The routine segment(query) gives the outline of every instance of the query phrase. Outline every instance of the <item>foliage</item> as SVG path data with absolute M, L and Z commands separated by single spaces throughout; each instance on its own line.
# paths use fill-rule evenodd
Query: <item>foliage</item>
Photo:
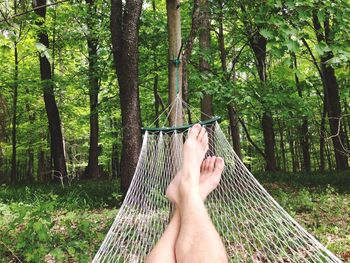
M 0 258 L 4 259 L 16 256 L 26 262 L 40 262 L 52 259 L 56 262 L 89 262 L 102 241 L 117 212 L 114 207 L 120 202 L 120 193 L 115 191 L 117 184 L 96 181 L 92 182 L 77 184 L 62 189 L 57 185 L 38 185 L 31 187 L 2 187 L 0 191 L 0 241 Z

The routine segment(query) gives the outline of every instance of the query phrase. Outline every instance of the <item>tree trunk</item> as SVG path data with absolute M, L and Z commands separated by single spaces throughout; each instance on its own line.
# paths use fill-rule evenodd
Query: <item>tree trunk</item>
M 177 96 L 182 96 L 182 65 L 181 60 L 182 60 L 180 51 L 181 47 L 181 25 L 180 4 L 180 0 L 166 0 L 167 19 L 169 48 L 168 51 L 168 81 L 169 103 L 170 104 L 174 102 Z M 181 99 L 173 108 L 173 109 L 170 113 L 170 125 L 175 126 L 182 125 L 183 123 L 182 106 Z
M 319 170 L 322 172 L 326 171 L 325 170 L 325 158 L 324 154 L 325 150 L 325 142 L 326 130 L 325 126 L 326 124 L 327 106 L 326 100 L 326 95 L 325 93 L 323 100 L 323 106 L 321 119 L 320 132 L 320 138 L 319 142 L 320 146 L 319 151 L 320 159 L 320 163 Z
M 18 89 L 18 55 L 17 42 L 15 42 L 14 45 L 14 57 L 15 61 L 14 76 L 13 97 L 12 121 L 12 152 L 11 173 L 11 184 L 16 184 L 17 182 L 17 153 L 16 149 L 17 145 L 17 111 Z M 16 1 L 15 4 L 16 6 Z
M 291 153 L 291 158 L 292 172 L 296 172 L 295 158 L 294 144 L 292 136 L 292 133 L 289 129 L 288 131 L 289 145 L 290 155 Z
M 121 166 L 121 185 L 123 193 L 126 194 L 131 182 L 136 167 L 141 146 L 141 123 L 139 97 L 138 78 L 138 60 L 139 58 L 138 51 L 139 20 L 142 6 L 142 0 L 128 1 L 123 5 L 122 0 L 111 0 L 111 27 L 113 55 L 120 91 L 120 103 L 122 115 L 122 124 L 123 130 Z
M 227 59 L 225 46 L 225 42 L 223 24 L 223 7 L 224 3 L 223 0 L 219 0 L 219 15 L 218 19 L 219 25 L 219 30 L 218 39 L 220 55 L 221 67 L 223 73 L 226 81 L 230 81 L 231 78 L 227 71 Z M 237 115 L 236 110 L 232 102 L 227 107 L 230 124 L 230 128 L 233 145 L 234 150 L 240 159 L 242 159 L 241 146 L 240 136 L 239 121 Z M 235 81 L 235 72 L 234 68 L 232 69 L 233 75 L 233 81 Z M 233 64 L 232 67 L 236 67 Z
M 4 150 L 2 146 L 3 144 L 1 143 L 5 142 L 6 135 L 7 119 L 7 107 L 6 102 L 4 97 L 0 93 L 0 171 L 5 171 L 1 174 L 5 176 L 6 172 L 4 168 L 6 163 L 4 156 Z
M 299 129 L 300 133 L 300 143 L 303 155 L 303 161 L 302 170 L 309 172 L 311 171 L 310 150 L 309 141 L 308 120 L 308 116 L 303 116 L 303 120 L 302 124 Z M 299 79 L 296 72 L 294 75 L 295 79 L 296 87 L 300 98 L 303 98 L 303 95 L 299 80 Z M 297 64 L 297 60 L 295 55 L 296 54 L 292 53 L 293 63 L 294 68 L 296 69 L 298 68 Z
M 47 116 L 49 125 L 50 141 L 51 152 L 53 160 L 53 164 L 54 174 L 56 178 L 61 178 L 65 179 L 67 175 L 66 163 L 64 154 L 63 139 L 61 127 L 61 122 L 60 117 L 55 98 L 53 85 L 51 77 L 51 68 L 50 63 L 46 56 L 41 53 L 39 57 L 40 65 L 40 73 L 43 86 L 44 99 Z M 41 29 L 38 35 L 39 41 L 45 48 L 49 48 L 49 39 L 44 26 L 44 23 L 46 15 L 46 0 L 37 0 L 32 3 L 34 3 L 35 13 L 43 19 L 36 23 Z
M 265 112 L 263 115 L 262 120 L 263 135 L 265 144 L 264 151 L 266 163 L 266 168 L 265 166 L 266 171 L 274 172 L 277 171 L 275 153 L 274 144 L 275 146 L 274 139 L 273 120 L 270 114 Z
M 210 63 L 207 58 L 210 57 L 210 49 L 211 45 L 210 40 L 210 22 L 209 13 L 208 0 L 200 0 L 199 3 L 200 18 L 199 35 L 200 56 L 199 67 L 200 71 L 202 75 L 208 75 L 210 68 Z M 203 92 L 203 96 L 201 100 L 201 109 L 202 113 L 201 115 L 201 119 L 204 120 L 210 119 L 213 114 L 212 96 L 204 90 Z
M 189 91 L 188 86 L 188 69 L 187 65 L 192 51 L 195 39 L 196 38 L 199 25 L 199 19 L 200 21 L 199 12 L 199 0 L 194 0 L 193 3 L 192 17 L 191 30 L 186 43 L 182 57 L 182 96 L 184 101 L 188 104 L 189 104 L 189 97 L 188 95 Z M 187 106 L 188 122 L 192 124 L 191 116 L 191 112 L 189 108 Z
M 159 96 L 158 91 L 158 87 L 159 77 L 158 73 L 155 73 L 154 80 L 153 89 L 154 101 L 155 119 L 155 123 L 156 127 L 159 127 L 159 104 L 160 104 L 158 96 Z M 156 21 L 156 5 L 155 0 L 152 0 L 152 4 L 153 14 L 154 21 Z M 156 55 L 155 53 L 153 54 L 154 72 L 157 72 L 157 60 Z M 156 51 L 156 42 L 153 47 L 154 52 L 157 52 Z
M 282 126 L 278 118 L 277 120 L 278 124 L 278 128 L 280 137 L 280 147 L 282 159 L 283 171 L 286 172 L 286 166 L 287 168 L 286 161 L 286 153 L 284 137 L 284 131 Z
M 34 170 L 33 172 L 34 166 L 33 168 L 34 162 L 34 153 L 33 148 L 30 147 L 27 152 L 28 156 L 28 158 L 26 166 L 26 178 L 31 184 L 34 180 Z
M 266 171 L 269 171 L 273 172 L 277 171 L 274 140 L 273 119 L 270 112 L 266 109 L 262 116 L 262 125 L 264 140 L 264 148 L 266 164 Z M 254 37 L 249 38 L 250 45 L 252 49 L 256 59 L 256 65 L 258 74 L 263 87 L 266 81 L 267 76 L 266 71 L 266 46 L 267 42 L 265 38 L 260 34 L 258 32 Z
M 344 136 L 345 136 L 346 146 L 348 153 L 350 150 L 350 145 L 349 134 L 349 130 L 348 130 L 350 127 L 349 123 L 350 115 L 349 117 L 348 107 L 346 99 L 345 98 L 343 103 L 344 105 L 344 112 L 346 117 L 343 121 Z
M 96 17 L 96 11 L 95 0 L 86 0 L 86 4 L 88 5 L 88 12 L 87 23 L 88 33 L 87 37 L 88 55 L 88 67 L 89 89 L 90 113 L 90 131 L 89 152 L 89 156 L 88 165 L 84 174 L 86 178 L 98 178 L 99 176 L 98 158 L 99 154 L 98 144 L 99 138 L 99 131 L 98 108 L 98 96 L 99 92 L 98 73 L 97 56 L 98 42 L 95 31 L 96 29 L 96 25 L 95 21 Z
M 320 58 L 321 69 L 324 80 L 324 92 L 327 97 L 327 105 L 330 129 L 332 135 L 332 139 L 337 170 L 345 170 L 349 169 L 348 158 L 345 153 L 344 144 L 344 133 L 342 127 L 340 124 L 342 114 L 341 111 L 341 106 L 339 93 L 339 89 L 334 69 L 326 62 L 334 57 L 332 51 L 324 53 Z M 313 24 L 316 31 L 316 36 L 319 43 L 325 42 L 330 46 L 332 41 L 331 36 L 330 18 L 328 13 L 326 13 L 323 29 L 319 21 L 316 11 L 313 14 Z
M 228 111 L 230 126 L 231 135 L 233 143 L 233 148 L 236 153 L 241 160 L 242 158 L 241 147 L 240 140 L 239 123 L 236 113 L 232 105 L 230 103 L 228 106 Z

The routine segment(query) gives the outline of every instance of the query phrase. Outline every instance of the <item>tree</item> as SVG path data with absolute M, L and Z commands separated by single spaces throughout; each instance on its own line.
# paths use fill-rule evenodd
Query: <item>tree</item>
M 17 148 L 16 150 L 17 144 L 17 114 L 18 92 L 18 65 L 19 67 L 18 50 L 17 46 L 18 44 L 18 40 L 20 36 L 18 36 L 18 38 L 14 40 L 14 76 L 13 95 L 13 99 L 12 120 L 12 151 L 11 172 L 11 181 L 12 185 L 17 183 Z M 17 11 L 17 1 L 15 0 L 14 3 L 14 12 L 16 15 Z
M 128 1 L 123 5 L 122 0 L 111 0 L 111 7 L 110 26 L 112 38 L 112 44 L 114 61 L 119 85 L 120 97 L 120 103 L 122 115 L 123 136 L 122 141 L 122 154 L 120 166 L 121 173 L 121 184 L 122 190 L 125 194 L 131 182 L 136 167 L 141 146 L 141 123 L 139 97 L 138 78 L 138 62 L 139 64 L 138 47 L 139 22 L 142 6 L 142 0 Z
M 328 62 L 334 57 L 333 53 L 330 49 L 320 56 L 320 62 L 322 74 L 324 81 L 324 94 L 327 99 L 326 103 L 328 111 L 329 123 L 331 131 L 337 170 L 345 170 L 349 169 L 348 158 L 344 153 L 345 149 L 344 146 L 345 140 L 345 136 L 342 125 L 340 125 L 341 117 L 342 115 L 338 84 L 334 69 Z M 333 32 L 331 27 L 332 21 L 330 21 L 330 15 L 326 10 L 326 12 L 322 28 L 316 11 L 313 11 L 312 18 L 313 23 L 316 33 L 316 37 L 319 44 L 325 44 L 329 46 L 332 45 L 332 36 Z
M 303 170 L 309 172 L 311 171 L 310 150 L 309 142 L 309 138 L 308 117 L 307 116 L 303 116 L 302 124 L 299 129 L 300 131 L 300 143 L 303 155 Z M 294 74 L 295 78 L 296 88 L 297 88 L 298 94 L 300 98 L 303 98 L 303 93 L 297 73 Z M 293 65 L 296 70 L 297 70 L 297 59 L 294 52 L 293 54 L 292 52 Z
M 220 55 L 221 69 L 223 73 L 225 82 L 234 81 L 236 80 L 235 71 L 235 64 L 238 58 L 237 58 L 235 52 L 234 55 L 235 57 L 231 67 L 232 77 L 229 71 L 228 73 L 227 64 L 227 51 L 225 47 L 224 24 L 223 26 L 224 14 L 223 10 L 224 6 L 224 0 L 219 0 L 218 3 L 219 7 L 218 18 L 217 17 L 218 23 L 218 31 L 217 35 L 218 39 L 218 44 Z M 233 102 L 230 102 L 227 106 L 228 117 L 230 124 L 230 131 L 234 150 L 240 159 L 242 159 L 241 147 L 239 125 L 239 120 Z
M 168 36 L 169 49 L 168 50 L 168 92 L 169 104 L 174 103 L 177 95 L 181 96 L 182 92 L 182 67 L 181 48 L 182 44 L 181 39 L 181 23 L 180 4 L 180 0 L 167 0 L 166 3 L 167 14 Z M 182 125 L 183 121 L 182 110 L 182 105 L 177 100 L 177 104 L 170 113 L 170 126 Z
M 87 25 L 88 31 L 87 35 L 88 57 L 88 74 L 89 84 L 90 118 L 90 129 L 89 150 L 88 165 L 85 171 L 85 178 L 99 178 L 98 154 L 99 155 L 98 143 L 99 139 L 99 129 L 98 106 L 99 83 L 98 74 L 98 63 L 97 65 L 98 56 L 97 52 L 98 48 L 98 44 L 96 18 L 96 5 L 95 0 L 86 0 L 87 8 Z
M 208 58 L 210 58 L 210 50 L 211 46 L 210 39 L 210 22 L 209 11 L 208 0 L 200 0 L 199 2 L 200 20 L 199 18 L 200 23 L 199 28 L 199 42 L 201 53 L 200 57 L 199 66 L 200 72 L 204 75 L 208 75 L 210 68 L 210 63 Z M 213 106 L 212 97 L 207 91 L 203 91 L 203 96 L 201 100 L 201 107 L 202 115 L 200 119 L 205 120 L 213 116 Z M 208 79 L 207 77 L 203 79 Z M 202 81 L 205 82 L 205 80 Z
M 54 93 L 54 85 L 52 81 L 51 66 L 46 51 L 49 47 L 49 39 L 45 28 L 46 6 L 46 0 L 37 0 L 33 2 L 36 14 L 41 18 L 37 20 L 37 24 L 40 28 L 38 34 L 39 42 L 43 49 L 39 57 L 40 67 L 40 74 L 42 83 L 45 105 L 49 126 L 51 157 L 53 160 L 53 175 L 59 178 L 66 178 L 67 172 L 65 157 L 64 152 L 63 139 L 61 127 L 61 121 Z
M 255 64 L 260 82 L 261 87 L 265 89 L 267 88 L 267 39 L 260 32 L 260 25 L 254 24 L 254 21 L 249 21 L 245 27 L 245 30 L 248 37 L 248 41 L 255 58 Z M 277 171 L 277 166 L 275 150 L 275 139 L 272 114 L 269 109 L 267 105 L 263 105 L 263 111 L 261 120 L 261 124 L 263 132 L 264 144 L 264 149 L 266 164 L 265 171 Z M 252 13 L 248 14 L 245 4 L 241 4 L 241 9 L 245 17 L 252 17 Z M 257 6 L 248 7 L 253 9 Z

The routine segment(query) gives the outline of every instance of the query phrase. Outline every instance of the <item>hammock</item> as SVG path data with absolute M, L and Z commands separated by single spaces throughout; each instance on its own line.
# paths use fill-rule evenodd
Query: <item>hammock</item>
M 223 156 L 226 166 L 220 184 L 207 198 L 206 205 L 213 222 L 225 245 L 230 262 L 342 262 L 328 250 L 294 220 L 267 192 L 254 177 L 237 156 L 221 129 L 216 118 L 205 123 L 210 139 L 210 149 L 206 155 Z M 142 148 L 136 170 L 128 192 L 116 218 L 100 248 L 92 262 L 144 262 L 146 257 L 162 234 L 170 219 L 171 205 L 164 195 L 166 188 L 181 165 L 183 140 L 187 133 L 187 126 L 180 129 L 173 128 L 163 129 L 144 129 L 144 135 Z

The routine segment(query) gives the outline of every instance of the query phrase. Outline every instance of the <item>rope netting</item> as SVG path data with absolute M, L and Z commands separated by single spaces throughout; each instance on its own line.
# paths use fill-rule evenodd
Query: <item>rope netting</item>
M 266 191 L 253 176 L 235 153 L 217 122 L 207 128 L 210 139 L 210 149 L 206 155 L 223 156 L 226 166 L 220 184 L 208 197 L 206 203 L 210 216 L 226 247 L 230 262 L 342 262 L 298 224 Z M 138 164 L 129 190 L 117 216 L 104 241 L 92 262 L 143 262 L 148 254 L 162 234 L 170 219 L 171 204 L 165 196 L 165 190 L 168 185 L 181 165 L 182 159 L 182 147 L 187 131 L 181 133 L 174 131 L 170 133 L 151 133 L 146 130 Z

